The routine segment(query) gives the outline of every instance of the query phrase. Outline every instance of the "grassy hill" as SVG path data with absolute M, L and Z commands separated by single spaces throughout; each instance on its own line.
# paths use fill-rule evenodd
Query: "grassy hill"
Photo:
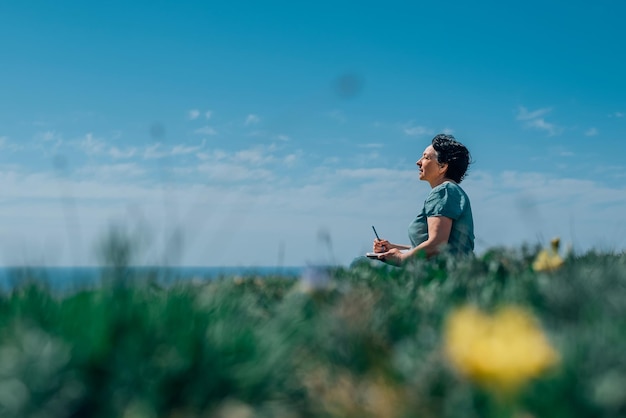
M 375 262 L 358 263 L 348 268 L 310 270 L 301 277 L 235 277 L 206 282 L 182 281 L 167 287 L 119 268 L 118 276 L 102 278 L 102 285 L 61 295 L 32 280 L 0 295 L 0 417 L 546 417 L 626 417 L 626 255 L 592 252 L 567 258 L 555 271 L 536 272 L 532 265 L 536 249 L 493 249 L 472 260 L 419 260 L 403 268 L 391 268 Z

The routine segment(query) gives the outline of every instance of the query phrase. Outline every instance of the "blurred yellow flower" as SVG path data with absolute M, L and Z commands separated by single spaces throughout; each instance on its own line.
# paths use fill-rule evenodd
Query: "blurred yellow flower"
M 533 269 L 536 271 L 552 271 L 560 268 L 564 262 L 559 253 L 560 238 L 554 238 L 551 242 L 551 248 L 547 250 L 545 249 L 540 251 L 533 263 Z
M 492 316 L 487 314 L 472 306 L 465 306 L 453 312 L 447 320 L 444 336 L 446 354 L 452 364 L 458 371 L 472 380 L 491 389 L 505 393 L 514 393 L 528 380 L 536 377 L 559 361 L 559 355 L 548 341 L 535 318 L 528 312 L 518 307 L 505 307 Z

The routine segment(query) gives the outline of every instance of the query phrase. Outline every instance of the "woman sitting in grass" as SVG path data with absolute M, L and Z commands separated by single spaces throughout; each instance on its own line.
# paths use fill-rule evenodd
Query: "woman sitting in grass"
M 441 134 L 435 136 L 420 158 L 416 163 L 419 168 L 419 179 L 429 182 L 432 189 L 428 195 L 421 211 L 409 226 L 408 233 L 412 246 L 394 244 L 384 239 L 374 241 L 373 249 L 375 253 L 380 253 L 377 258 L 392 265 L 401 265 L 420 253 L 430 257 L 444 251 L 454 255 L 472 254 L 474 247 L 473 220 L 470 201 L 467 195 L 459 185 L 465 176 L 470 162 L 470 154 L 467 148 L 451 135 Z

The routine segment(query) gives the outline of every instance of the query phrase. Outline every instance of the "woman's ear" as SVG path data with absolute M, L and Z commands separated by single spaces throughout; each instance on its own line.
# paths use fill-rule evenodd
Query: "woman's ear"
M 439 173 L 441 174 L 445 174 L 447 171 L 448 167 L 448 163 L 440 163 L 439 166 Z

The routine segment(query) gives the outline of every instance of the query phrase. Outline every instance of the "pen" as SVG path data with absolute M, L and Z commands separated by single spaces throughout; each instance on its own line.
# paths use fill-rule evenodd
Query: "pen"
M 376 237 L 378 241 L 381 241 L 380 237 L 378 235 L 376 230 L 374 226 L 372 224 L 372 228 Z M 383 245 L 382 247 L 383 251 L 386 250 L 385 246 Z

